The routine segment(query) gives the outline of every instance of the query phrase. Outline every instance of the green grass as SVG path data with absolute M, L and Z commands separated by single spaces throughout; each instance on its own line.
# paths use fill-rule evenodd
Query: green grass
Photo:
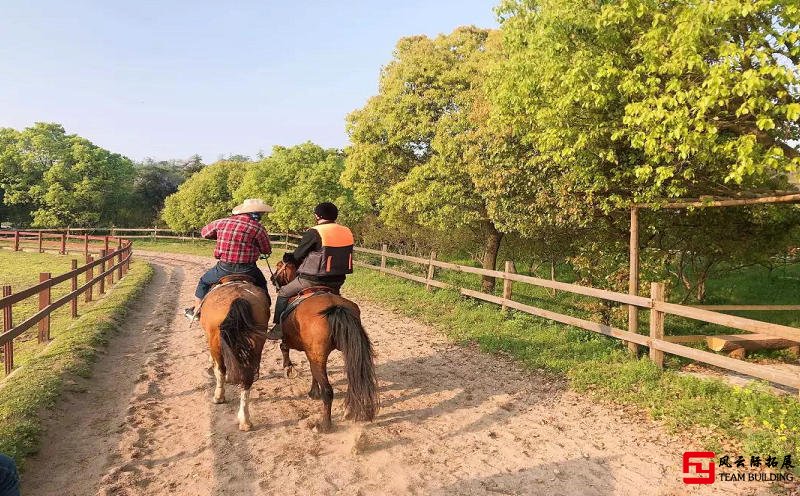
M 794 397 L 773 395 L 759 382 L 745 388 L 731 386 L 721 381 L 682 375 L 674 371 L 661 372 L 646 358 L 639 360 L 628 357 L 620 341 L 519 313 L 502 314 L 497 306 L 463 298 L 452 291 L 427 292 L 421 285 L 362 269 L 349 278 L 345 291 L 356 297 L 376 301 L 440 329 L 458 343 L 477 344 L 484 352 L 499 352 L 512 356 L 529 369 L 567 376 L 572 388 L 595 396 L 600 399 L 638 406 L 676 431 L 688 430 L 696 436 L 698 443 L 715 450 L 733 446 L 751 454 L 795 454 L 800 440 L 797 429 L 800 424 L 800 404 Z
M 79 307 L 80 318 L 53 329 L 55 338 L 46 348 L 26 358 L 25 365 L 0 384 L 0 451 L 14 457 L 18 464 L 23 463 L 24 457 L 37 451 L 41 430 L 39 412 L 54 405 L 61 391 L 65 378 L 71 375 L 88 377 L 98 349 L 105 345 L 126 313 L 128 306 L 141 292 L 154 273 L 149 264 L 134 261 L 130 271 L 106 296 L 90 306 Z
M 0 285 L 11 285 L 13 291 L 21 290 L 39 283 L 39 272 L 49 272 L 54 276 L 67 272 L 71 269 L 70 262 L 72 258 L 77 258 L 82 265 L 82 257 L 20 252 L 0 251 Z M 37 342 L 38 327 L 34 326 L 19 337 L 14 341 L 14 360 L 15 366 L 21 366 L 43 346 Z M 61 332 L 69 326 L 70 320 L 70 307 L 68 303 L 51 314 L 51 338 L 57 338 Z M 38 311 L 38 298 L 34 296 L 14 305 L 13 310 L 13 323 L 20 323 Z M 53 301 L 70 292 L 70 282 L 66 281 L 52 288 L 51 293 L 51 300 Z M 4 377 L 4 372 L 0 370 L 0 378 Z M 79 284 L 83 284 L 83 278 L 79 278 Z
M 134 250 L 160 251 L 164 252 L 179 253 L 202 256 L 212 256 L 215 244 L 212 240 L 199 239 L 195 240 L 178 240 L 158 239 L 154 240 L 148 239 L 134 239 Z M 273 247 L 282 246 L 282 242 L 275 237 L 272 240 Z
M 134 251 L 139 250 L 179 253 L 202 256 L 211 256 L 213 253 L 214 245 L 213 241 L 199 239 L 194 241 L 170 240 L 154 240 L 136 239 L 134 242 Z

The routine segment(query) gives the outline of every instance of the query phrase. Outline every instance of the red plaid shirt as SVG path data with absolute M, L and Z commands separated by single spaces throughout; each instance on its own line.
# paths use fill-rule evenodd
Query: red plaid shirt
M 224 262 L 236 264 L 256 262 L 260 254 L 271 254 L 271 247 L 267 232 L 260 222 L 254 220 L 245 214 L 241 214 L 213 221 L 201 230 L 202 237 L 217 240 L 214 252 L 214 257 Z

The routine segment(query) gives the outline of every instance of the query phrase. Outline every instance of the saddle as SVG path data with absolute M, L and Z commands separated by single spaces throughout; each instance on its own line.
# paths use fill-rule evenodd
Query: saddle
M 245 282 L 255 284 L 255 280 L 252 276 L 245 274 L 230 274 L 232 275 L 223 276 L 215 286 L 233 282 Z
M 303 289 L 299 293 L 288 300 L 288 305 L 285 311 L 281 314 L 280 319 L 281 322 L 289 316 L 299 304 L 309 298 L 320 295 L 331 294 L 340 295 L 339 291 L 329 287 L 319 285 L 321 286 L 313 286 Z

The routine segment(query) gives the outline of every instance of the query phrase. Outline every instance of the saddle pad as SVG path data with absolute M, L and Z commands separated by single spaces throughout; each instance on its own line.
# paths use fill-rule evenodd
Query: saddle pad
M 285 311 L 280 315 L 280 323 L 291 314 L 298 305 L 307 299 L 318 295 L 331 294 L 338 294 L 338 292 L 330 288 L 318 287 L 312 287 L 303 290 L 296 296 L 289 300 L 289 303 Z

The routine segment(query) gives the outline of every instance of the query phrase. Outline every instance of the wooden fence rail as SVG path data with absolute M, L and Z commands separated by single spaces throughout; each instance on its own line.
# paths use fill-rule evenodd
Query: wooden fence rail
M 13 340 L 29 329 L 38 324 L 38 341 L 42 343 L 50 340 L 50 315 L 57 309 L 69 303 L 71 307 L 70 317 L 77 319 L 79 296 L 85 293 L 85 302 L 91 302 L 93 286 L 98 285 L 100 293 L 104 293 L 106 281 L 111 285 L 120 280 L 128 272 L 132 255 L 132 242 L 126 239 L 107 236 L 73 236 L 81 240 L 76 251 L 86 254 L 86 263 L 78 267 L 78 260 L 72 259 L 70 271 L 53 277 L 50 273 L 40 273 L 40 283 L 14 293 L 11 286 L 3 286 L 0 308 L 3 314 L 3 326 L 0 335 L 0 345 L 3 351 L 5 375 L 10 374 L 14 366 Z M 13 323 L 14 305 L 34 296 L 38 296 L 38 312 L 17 324 Z M 11 239 L 13 248 L 19 251 L 24 247 L 23 239 L 31 238 L 30 233 L 17 231 L 6 237 L 7 232 L 1 233 L 0 240 Z M 51 298 L 52 287 L 70 281 L 70 292 L 53 302 Z M 60 238 L 60 253 L 65 254 L 69 251 L 68 236 L 64 234 L 57 234 Z M 44 250 L 40 241 L 52 235 L 42 231 L 35 236 L 39 252 Z M 78 279 L 81 274 L 85 274 L 85 283 L 79 286 Z M 113 251 L 107 247 L 112 240 L 118 246 Z M 98 258 L 93 258 L 89 253 L 99 252 Z M 97 241 L 98 243 L 89 248 L 89 241 Z M 94 268 L 99 266 L 101 270 L 95 275 Z
M 761 310 L 780 311 L 800 309 L 800 305 L 722 305 L 690 306 L 665 302 L 662 285 L 659 291 L 657 283 L 651 289 L 651 297 L 646 297 L 518 274 L 514 270 L 513 262 L 507 263 L 503 271 L 483 269 L 437 260 L 435 252 L 425 258 L 390 252 L 384 244 L 380 250 L 360 247 L 355 248 L 356 252 L 380 258 L 380 265 L 374 265 L 355 259 L 354 265 L 424 284 L 427 288 L 454 289 L 466 296 L 497 304 L 503 309 L 512 309 L 613 337 L 628 343 L 631 350 L 640 345 L 650 348 L 650 359 L 662 368 L 664 353 L 669 353 L 787 386 L 800 389 L 800 375 L 766 365 L 755 364 L 686 346 L 680 343 L 696 342 L 695 336 L 663 336 L 664 316 L 673 315 L 725 326 L 744 331 L 800 342 L 800 329 L 722 313 L 713 310 L 756 311 Z M 638 318 L 635 327 L 625 330 L 513 301 L 513 283 L 521 283 L 614 302 L 650 312 L 650 331 L 648 335 L 638 333 Z M 7 243 L 16 249 L 32 243 L 43 249 L 57 243 L 63 253 L 70 252 L 70 240 L 79 239 L 86 256 L 98 241 L 104 241 L 107 249 L 109 236 L 88 235 L 88 232 L 126 233 L 125 238 L 196 240 L 201 238 L 161 228 L 107 228 L 103 230 L 87 228 L 70 228 L 57 230 L 30 232 L 21 231 L 13 233 L 0 230 L 0 245 Z M 463 288 L 436 279 L 437 269 L 494 277 L 503 280 L 503 297 Z M 109 269 L 102 266 L 114 257 L 106 256 L 88 263 L 83 268 L 88 282 L 77 291 L 86 293 L 87 302 L 92 298 L 92 283 L 103 281 L 103 277 L 119 267 L 119 261 Z M 414 275 L 388 266 L 389 259 L 420 264 L 426 272 L 425 276 Z M 271 234 L 274 244 L 289 249 L 297 246 L 293 241 L 301 237 L 294 234 Z M 91 271 L 100 264 L 101 274 L 94 277 Z M 29 291 L 29 297 L 39 292 Z M 0 344 L 7 344 L 0 338 Z
M 429 258 L 424 258 L 389 252 L 385 244 L 381 250 L 356 247 L 354 251 L 380 258 L 380 266 L 354 260 L 355 265 L 424 284 L 429 288 L 433 287 L 458 290 L 462 295 L 496 304 L 503 309 L 512 309 L 619 339 L 630 344 L 644 346 L 650 349 L 650 359 L 662 368 L 665 352 L 800 390 L 800 374 L 766 365 L 756 364 L 679 344 L 673 335 L 668 342 L 663 333 L 665 315 L 673 315 L 729 327 L 743 331 L 785 339 L 800 343 L 800 329 L 717 312 L 711 309 L 750 310 L 790 310 L 797 306 L 771 305 L 734 305 L 698 307 L 665 302 L 663 283 L 653 283 L 650 297 L 645 297 L 524 275 L 515 273 L 513 262 L 507 262 L 504 271 L 490 270 L 438 261 L 434 252 Z M 513 300 L 512 282 L 523 283 L 584 296 L 598 298 L 650 311 L 650 331 L 648 336 L 517 302 Z M 459 287 L 434 279 L 436 268 L 503 279 L 503 297 Z M 416 263 L 428 269 L 425 277 L 407 273 L 387 266 L 387 259 Z

